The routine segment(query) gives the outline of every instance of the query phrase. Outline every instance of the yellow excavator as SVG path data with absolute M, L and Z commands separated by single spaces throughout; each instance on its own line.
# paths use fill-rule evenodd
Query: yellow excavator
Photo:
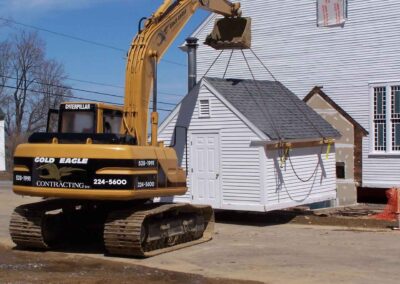
M 250 43 L 249 20 L 241 17 L 240 4 L 222 0 L 165 0 L 156 12 L 143 23 L 139 23 L 139 31 L 130 48 L 127 61 L 125 97 L 123 107 L 99 103 L 71 102 L 61 103 L 59 110 L 49 112 L 47 132 L 31 134 L 27 143 L 19 145 L 14 153 L 13 191 L 20 195 L 43 197 L 43 201 L 17 207 L 12 214 L 9 227 L 12 240 L 18 247 L 32 249 L 51 249 L 68 242 L 69 238 L 79 238 L 95 231 L 102 236 L 107 254 L 146 257 L 207 241 L 212 238 L 214 218 L 211 206 L 152 202 L 153 198 L 186 194 L 186 171 L 180 166 L 174 149 L 163 145 L 157 138 L 158 124 L 157 101 L 157 64 L 183 27 L 199 7 L 225 16 L 216 22 L 216 29 L 207 39 L 208 44 L 217 49 L 239 49 L 248 48 Z M 153 92 L 153 109 L 151 115 L 151 139 L 148 138 L 149 106 L 151 94 Z

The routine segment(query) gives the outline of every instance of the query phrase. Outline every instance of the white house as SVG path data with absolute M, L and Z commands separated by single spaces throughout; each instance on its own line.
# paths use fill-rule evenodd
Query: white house
M 182 166 L 188 168 L 188 184 L 189 190 L 185 196 L 176 196 L 173 201 L 191 202 L 211 205 L 215 208 L 239 210 L 266 211 L 322 201 L 335 200 L 336 194 L 335 154 L 334 144 L 323 144 L 323 139 L 336 138 L 341 135 L 327 122 L 291 92 L 278 82 L 211 78 L 205 77 L 197 84 L 161 125 L 159 131 L 159 139 L 164 141 L 166 145 L 172 145 L 176 150 Z M 278 145 L 277 141 L 290 142 L 290 152 Z
M 348 19 L 343 27 L 325 28 L 317 27 L 316 18 L 316 0 L 299 1 L 295 0 L 241 0 L 244 16 L 252 17 L 252 50 L 281 82 L 302 99 L 315 86 L 323 86 L 323 91 L 370 134 L 362 139 L 362 177 L 360 186 L 367 188 L 387 188 L 400 185 L 400 44 L 400 18 L 400 0 L 354 0 L 348 1 Z M 226 77 L 243 78 L 251 78 L 251 74 L 246 69 L 241 51 L 234 51 Z M 198 50 L 198 73 L 202 76 L 220 52 L 201 44 Z M 270 79 L 268 73 L 256 59 L 252 52 L 244 51 L 253 68 L 257 79 Z M 220 77 L 224 72 L 231 53 L 226 50 L 208 75 Z M 210 33 L 215 16 L 211 15 L 192 35 L 202 40 Z

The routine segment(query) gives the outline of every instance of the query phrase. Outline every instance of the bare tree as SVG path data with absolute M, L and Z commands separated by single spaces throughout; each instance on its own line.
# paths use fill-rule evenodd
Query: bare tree
M 10 44 L 6 41 L 4 42 L 0 42 L 0 95 L 0 107 L 5 105 L 7 102 L 7 97 L 4 88 L 8 80 L 10 70 L 11 56 L 11 51 Z
M 30 107 L 30 113 L 28 117 L 26 131 L 29 133 L 43 129 L 46 125 L 46 119 L 48 110 L 58 108 L 59 104 L 64 100 L 64 98 L 72 95 L 71 91 L 63 82 L 66 78 L 63 66 L 55 60 L 46 60 L 42 65 L 39 72 L 36 74 L 38 83 L 33 86 L 32 91 L 41 95 L 28 100 Z
M 45 43 L 39 37 L 37 33 L 23 31 L 11 37 L 9 41 L 1 43 L 0 50 L 0 93 L 0 102 L 5 114 L 5 129 L 7 136 L 7 146 L 10 166 L 11 160 L 11 155 L 18 144 L 24 142 L 31 133 L 44 129 L 46 125 L 47 115 L 49 108 L 57 108 L 59 104 L 65 96 L 70 96 L 71 92 L 64 82 L 66 77 L 63 65 L 54 60 L 45 59 Z

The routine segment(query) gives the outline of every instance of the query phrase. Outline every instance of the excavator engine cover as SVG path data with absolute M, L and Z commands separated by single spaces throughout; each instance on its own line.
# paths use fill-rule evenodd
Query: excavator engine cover
M 211 34 L 206 37 L 205 44 L 210 46 L 217 50 L 226 49 L 247 49 L 251 48 L 251 18 L 240 17 L 236 18 L 227 18 L 218 19 L 215 21 L 214 28 Z

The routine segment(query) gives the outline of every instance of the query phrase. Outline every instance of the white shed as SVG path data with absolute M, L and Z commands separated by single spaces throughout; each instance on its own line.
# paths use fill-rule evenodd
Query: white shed
M 160 126 L 159 139 L 164 141 L 166 145 L 173 145 L 183 167 L 188 167 L 188 191 L 186 195 L 174 197 L 174 201 L 208 204 L 217 209 L 224 209 L 258 211 L 266 211 L 291 207 L 299 205 L 336 199 L 335 145 L 320 142 L 341 136 L 336 130 L 290 91 L 278 82 L 211 78 L 203 78 L 182 101 Z M 288 152 L 278 146 L 277 141 L 291 143 L 293 148 Z

